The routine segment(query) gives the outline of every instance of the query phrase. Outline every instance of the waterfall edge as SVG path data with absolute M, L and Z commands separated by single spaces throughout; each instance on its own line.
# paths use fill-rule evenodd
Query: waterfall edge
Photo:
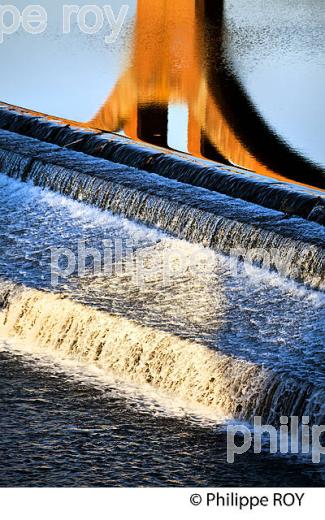
M 0 103 L 0 128 L 31 137 L 97 157 L 152 173 L 184 183 L 199 187 L 257 204 L 270 209 L 281 211 L 290 216 L 294 215 L 325 225 L 325 192 L 295 184 L 283 182 L 235 167 L 231 167 L 177 152 L 168 151 L 154 146 L 136 142 L 118 135 L 94 129 L 75 123 L 62 121 L 57 118 L 48 118 L 44 115 L 36 114 L 28 110 Z M 325 189 L 325 177 L 320 179 L 319 189 Z
M 23 181 L 30 181 L 38 186 L 56 191 L 73 199 L 84 202 L 168 232 L 173 236 L 206 246 L 235 258 L 276 271 L 284 276 L 321 290 L 325 288 L 325 228 L 319 224 L 295 217 L 205 189 L 188 185 L 150 173 L 78 152 L 0 129 L 0 172 Z

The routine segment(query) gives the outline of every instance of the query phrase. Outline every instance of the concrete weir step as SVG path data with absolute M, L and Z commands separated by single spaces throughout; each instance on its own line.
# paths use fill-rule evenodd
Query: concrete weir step
M 325 195 L 323 191 L 280 181 L 238 168 L 226 166 L 221 164 L 192 157 L 188 155 L 164 150 L 158 147 L 141 144 L 126 138 L 92 129 L 78 126 L 78 124 L 55 119 L 4 104 L 0 104 L 0 128 L 31 137 L 100 158 L 106 159 L 114 163 L 123 164 L 148 173 L 152 173 L 190 185 L 203 188 L 235 198 L 244 200 L 271 209 L 281 211 L 289 216 L 294 215 L 325 225 Z

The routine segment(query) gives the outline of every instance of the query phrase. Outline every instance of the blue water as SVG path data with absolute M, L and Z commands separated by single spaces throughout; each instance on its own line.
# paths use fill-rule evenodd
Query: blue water
M 157 231 L 38 188 L 0 176 L 0 200 L 2 219 L 0 225 L 0 284 L 15 282 L 31 288 L 59 292 L 78 302 L 184 338 L 191 339 L 234 358 L 260 365 L 297 381 L 308 382 L 324 392 L 324 299 L 322 294 L 284 280 L 276 275 L 254 268 L 236 267 L 235 273 L 229 259 L 200 247 L 177 240 Z M 0 351 L 1 441 L 2 459 L 0 485 L 7 486 L 272 486 L 303 486 L 322 485 L 322 473 L 319 467 L 294 457 L 281 457 L 248 453 L 238 458 L 233 466 L 226 463 L 226 417 L 216 419 L 150 387 L 131 383 L 128 378 L 107 374 L 80 360 L 54 358 L 51 350 L 35 351 L 32 346 L 12 338 L 2 337 Z M 103 251 L 103 240 L 124 239 L 121 255 L 114 258 L 115 266 L 123 265 L 125 269 L 112 274 L 93 273 L 93 261 L 89 261 L 81 278 L 76 270 L 52 287 L 50 267 L 51 248 L 68 247 L 75 255 L 80 239 L 85 240 L 87 245 Z M 164 277 L 161 258 L 181 254 L 192 261 L 191 267 L 184 270 L 175 269 L 168 278 Z M 141 254 L 148 272 L 142 284 L 135 285 L 133 275 L 134 261 Z

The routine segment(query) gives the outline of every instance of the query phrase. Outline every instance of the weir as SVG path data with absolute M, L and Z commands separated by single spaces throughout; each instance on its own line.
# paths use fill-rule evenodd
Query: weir
M 77 127 L 68 122 L 66 124 L 55 121 L 4 105 L 0 105 L 0 128 L 31 137 L 47 142 L 122 164 L 195 186 L 204 188 L 255 203 L 264 207 L 281 211 L 289 215 L 295 215 L 321 223 L 325 223 L 325 197 L 322 191 L 279 181 L 241 169 L 207 161 L 200 160 L 184 154 L 167 152 L 161 148 L 147 146 L 119 136 L 90 129 Z
M 315 288 L 323 289 L 325 276 L 324 261 L 325 229 L 318 224 L 272 210 L 218 193 L 163 178 L 157 175 L 87 155 L 6 131 L 0 131 L 0 171 L 12 177 L 25 181 L 32 181 L 35 185 L 51 189 L 77 200 L 81 200 L 105 210 L 111 211 L 167 231 L 178 237 L 210 247 L 215 250 L 278 271 L 282 275 L 307 284 Z
M 230 356 L 209 348 L 200 343 L 183 339 L 177 336 L 138 324 L 121 316 L 116 316 L 75 302 L 62 296 L 13 285 L 2 281 L 0 285 L 0 298 L 2 309 L 0 316 L 1 333 L 8 339 L 19 340 L 22 344 L 33 345 L 34 352 L 50 352 L 66 358 L 85 362 L 94 365 L 127 381 L 141 385 L 146 384 L 172 397 L 179 398 L 194 406 L 200 406 L 221 415 L 225 419 L 233 418 L 249 420 L 260 415 L 267 424 L 277 424 L 280 416 L 309 416 L 312 423 L 321 423 L 325 415 L 323 389 L 315 387 L 310 383 L 276 373 L 261 366 Z
M 325 196 L 324 155 L 314 131 L 313 109 L 319 109 L 319 81 L 308 82 L 308 77 L 318 77 L 318 56 L 323 44 L 315 45 L 321 28 L 317 5 L 309 12 L 308 0 L 298 11 L 293 6 L 234 7 L 222 0 L 138 0 L 132 3 L 120 41 L 112 42 L 107 68 L 106 51 L 98 53 L 96 35 L 92 33 L 93 55 L 86 37 L 82 61 L 68 58 L 64 38 L 56 39 L 56 27 L 49 23 L 46 47 L 54 40 L 58 67 L 65 63 L 73 67 L 76 74 L 54 78 L 45 59 L 39 68 L 30 37 L 18 54 L 14 36 L 9 43 L 11 60 L 4 60 L 4 100 L 68 118 L 63 119 L 0 102 L 0 371 L 3 437 L 0 447 L 8 451 L 0 482 L 6 485 L 170 485 L 201 486 L 314 484 L 324 478 L 323 463 L 312 469 L 305 444 L 313 444 L 316 425 L 325 425 Z M 237 435 L 230 439 L 228 426 L 236 424 L 237 433 L 247 431 L 257 442 L 261 432 L 256 424 L 265 424 L 261 454 L 256 457 L 257 443 L 231 465 L 227 456 L 234 443 L 246 449 Z M 26 54 L 29 65 L 29 85 L 16 90 L 14 82 Z M 283 433 L 298 422 L 304 446 L 298 445 L 292 428 L 287 446 Z M 295 72 L 312 71 L 295 94 Z M 68 40 L 78 54 L 83 43 L 74 29 Z M 41 69 L 43 96 L 35 91 L 35 79 Z M 282 456 L 274 454 L 271 431 L 276 435 Z M 306 23 L 301 25 L 301 12 L 306 8 Z M 304 102 L 313 92 L 317 93 L 306 107 Z M 78 89 L 81 80 L 93 87 Z M 306 440 L 307 423 L 313 436 Z
M 1 224 L 1 272 L 6 274 L 0 278 L 0 339 L 13 351 L 57 360 L 64 359 L 100 369 L 103 373 L 140 388 L 144 385 L 167 402 L 180 400 L 185 410 L 193 410 L 225 420 L 233 418 L 250 421 L 256 414 L 269 424 L 277 425 L 281 415 L 309 416 L 311 423 L 322 423 L 325 417 L 322 339 L 322 312 L 323 294 L 283 281 L 279 276 L 263 273 L 254 281 L 243 272 L 232 273 L 229 259 L 210 250 L 175 239 L 61 196 L 1 175 L 1 206 L 5 214 Z M 134 253 L 120 259 L 111 274 L 92 274 L 91 265 L 84 275 L 75 270 L 55 288 L 47 280 L 50 248 L 67 247 L 75 254 L 77 238 L 81 235 L 91 247 L 99 248 L 103 237 L 133 238 Z M 34 162 L 28 157 L 7 155 L 6 169 L 19 178 L 24 167 L 31 171 Z M 39 154 L 43 146 L 43 157 L 58 154 L 51 145 L 35 142 Z M 44 163 L 35 170 L 58 182 Z M 170 262 L 166 278 L 166 257 Z M 178 258 L 184 258 L 183 266 L 179 266 Z M 99 162 L 98 174 L 104 175 Z M 118 269 L 120 261 L 124 270 Z

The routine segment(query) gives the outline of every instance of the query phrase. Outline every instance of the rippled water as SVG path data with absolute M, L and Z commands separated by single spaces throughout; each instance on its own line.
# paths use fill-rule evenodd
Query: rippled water
M 75 301 L 86 305 L 85 309 L 97 309 L 141 324 L 149 348 L 155 331 L 197 342 L 197 367 L 201 362 L 200 346 L 229 355 L 236 361 L 260 366 L 297 383 L 315 385 L 320 396 L 324 395 L 324 301 L 322 293 L 310 290 L 262 270 L 237 266 L 235 273 L 229 259 L 206 249 L 177 240 L 157 231 L 38 188 L 0 176 L 0 202 L 2 213 L 0 228 L 0 275 L 3 281 L 21 283 L 27 288 L 59 291 Z M 161 391 L 147 380 L 132 379 L 132 373 L 121 368 L 118 375 L 106 370 L 103 359 L 100 366 L 80 354 L 66 356 L 68 349 L 37 348 L 18 335 L 14 338 L 3 337 L 0 350 L 1 392 L 2 411 L 0 448 L 7 455 L 0 477 L 1 485 L 316 485 L 322 482 L 319 468 L 291 459 L 245 454 L 232 466 L 226 463 L 225 428 L 226 415 L 215 414 L 216 410 L 184 400 L 181 392 Z M 93 262 L 89 261 L 81 278 L 74 271 L 69 277 L 62 277 L 55 288 L 51 287 L 50 268 L 51 248 L 69 247 L 73 253 L 77 253 L 78 239 L 85 240 L 87 247 L 97 247 L 103 253 L 103 240 L 122 239 L 122 251 L 115 258 L 115 267 L 124 266 L 111 275 L 93 274 Z M 144 266 L 144 278 L 139 281 L 134 275 L 139 258 Z M 194 343 L 184 347 L 174 340 L 172 356 L 183 348 L 193 350 Z M 178 263 L 179 258 L 192 260 L 180 269 Z M 166 277 L 164 257 L 172 268 Z M 30 307 L 31 318 L 36 320 L 37 308 Z M 90 320 L 104 319 L 89 311 Z M 17 320 L 17 326 L 23 330 L 25 325 Z M 88 316 L 82 310 L 80 322 Z M 134 334 L 131 326 L 126 334 Z
M 233 265 L 229 259 L 204 248 L 171 238 L 157 231 L 49 192 L 0 176 L 0 201 L 4 216 L 1 226 L 0 265 L 1 275 L 8 279 L 31 287 L 51 290 L 51 251 L 65 246 L 78 257 L 78 248 L 84 240 L 86 249 L 96 248 L 104 259 L 104 240 L 121 239 L 121 258 L 115 258 L 115 276 L 104 275 L 102 269 L 94 276 L 93 258 L 89 258 L 83 277 L 77 276 L 77 264 L 69 277 L 60 276 L 55 291 L 61 290 L 78 301 L 131 318 L 137 321 L 193 340 L 197 339 L 210 346 L 246 359 L 296 374 L 313 382 L 325 383 L 323 364 L 325 360 L 323 350 L 325 313 L 323 293 L 306 289 L 268 272 L 254 267 Z M 137 270 L 140 265 L 144 272 L 139 280 Z
M 0 100 L 64 118 L 85 122 L 104 130 L 118 132 L 140 140 L 245 168 L 278 178 L 283 177 L 324 188 L 324 168 L 325 160 L 323 143 L 325 107 L 323 100 L 324 69 L 323 65 L 324 49 L 323 31 L 325 12 L 322 0 L 272 0 L 266 4 L 258 0 L 233 1 L 222 0 L 212 3 L 206 0 L 152 0 L 129 0 L 128 12 L 117 40 L 106 46 L 104 38 L 111 32 L 107 20 L 99 34 L 82 34 L 73 16 L 71 33 L 62 35 L 62 3 L 43 0 L 39 3 L 48 10 L 48 27 L 44 34 L 33 36 L 20 31 L 6 38 L 0 49 L 3 77 L 0 88 Z M 110 3 L 116 16 L 124 2 L 115 0 Z M 105 0 L 99 0 L 96 5 L 102 8 Z M 93 18 L 89 14 L 88 25 L 93 25 Z M 19 79 L 24 75 L 24 89 Z
M 214 238 L 236 240 L 248 247 L 259 235 L 261 244 L 287 244 L 294 228 L 300 226 L 300 238 L 290 272 L 301 263 L 304 286 L 262 269 L 252 267 L 154 229 L 0 174 L 0 429 L 0 486 L 316 486 L 324 483 L 324 469 L 299 456 L 240 455 L 233 466 L 226 462 L 226 427 L 229 421 L 251 421 L 255 414 L 277 426 L 281 415 L 308 415 L 315 424 L 325 421 L 325 302 L 323 293 L 307 287 L 308 281 L 321 279 L 321 226 L 260 207 L 183 184 L 177 188 L 167 180 L 116 165 L 112 190 L 113 209 L 206 245 Z M 322 0 L 223 1 L 193 0 L 131 0 L 118 40 L 106 46 L 107 23 L 97 35 L 82 34 L 74 22 L 71 33 L 62 35 L 62 2 L 41 1 L 48 11 L 48 29 L 37 37 L 18 30 L 0 45 L 2 72 L 0 100 L 102 129 L 121 134 L 142 141 L 224 163 L 235 177 L 238 166 L 266 175 L 324 188 L 324 172 L 323 31 L 325 11 Z M 100 181 L 87 175 L 84 186 L 78 188 L 75 175 L 59 168 L 78 156 L 61 149 L 58 166 L 34 161 L 31 170 L 48 187 L 56 174 L 58 186 L 68 187 L 75 198 L 93 194 L 92 202 L 104 195 Z M 16 157 L 11 133 L 11 149 L 4 147 L 3 166 L 9 175 L 24 177 L 23 159 Z M 203 210 L 216 203 L 226 222 L 216 229 L 213 211 L 209 220 Z M 107 181 L 111 175 L 98 159 L 95 166 Z M 91 159 L 85 156 L 80 170 L 87 173 Z M 86 263 L 80 268 L 81 248 L 87 248 Z M 117 14 L 123 2 L 111 0 L 110 5 Z M 188 212 L 181 193 L 189 201 L 198 198 Z M 161 198 L 155 206 L 154 181 Z M 178 201 L 182 205 L 175 209 L 170 187 Z M 319 246 L 319 257 L 312 253 L 311 244 Z M 29 146 L 16 136 L 20 150 Z
M 0 486 L 210 486 L 313 486 L 323 484 L 315 467 L 301 464 L 294 459 L 289 461 L 248 453 L 240 457 L 233 466 L 226 463 L 226 435 L 222 427 L 192 419 L 182 409 L 170 412 L 150 400 L 123 392 L 120 384 L 97 382 L 95 375 L 85 378 L 85 370 L 64 368 L 50 360 L 31 359 L 15 352 L 10 348 L 0 350 L 0 392 L 2 413 L 0 417 L 1 435 L 0 448 L 4 462 L 0 475 Z

